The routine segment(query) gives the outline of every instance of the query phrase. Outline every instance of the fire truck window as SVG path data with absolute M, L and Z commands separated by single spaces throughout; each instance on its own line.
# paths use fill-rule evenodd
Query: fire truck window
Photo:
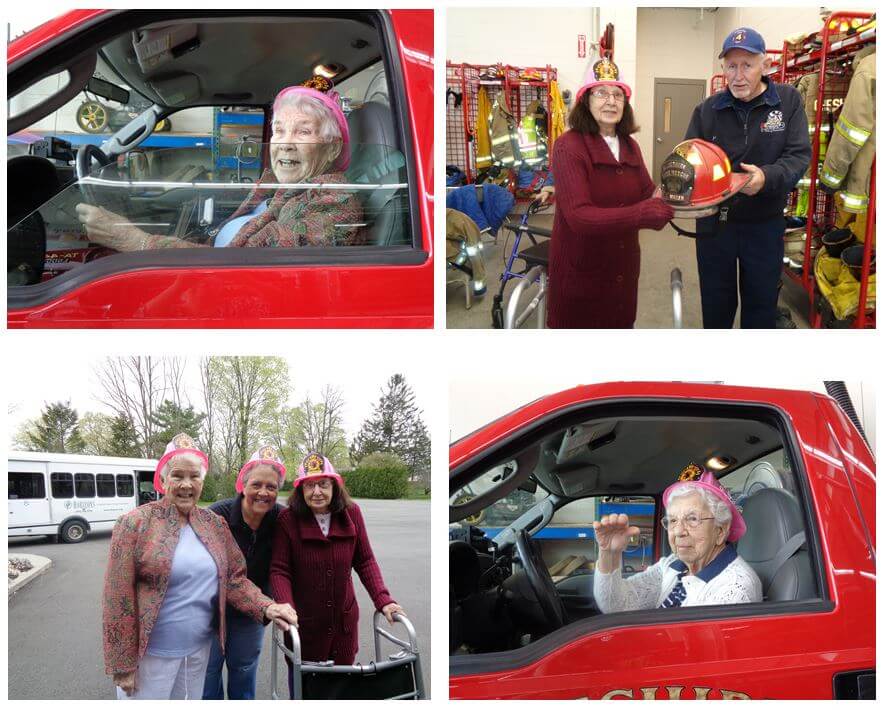
M 333 82 L 348 126 L 349 144 L 296 137 L 283 156 L 271 127 L 265 126 L 265 105 L 202 105 L 197 84 L 181 83 L 180 92 L 166 93 L 179 108 L 155 124 L 145 139 L 101 168 L 94 162 L 89 176 L 75 176 L 75 155 L 87 145 L 102 146 L 129 123 L 155 114 L 152 101 L 111 73 L 98 71 L 93 78 L 112 83 L 113 91 L 94 83 L 62 107 L 7 139 L 9 158 L 30 158 L 8 166 L 9 195 L 7 284 L 13 288 L 36 286 L 83 268 L 87 264 L 115 254 L 137 252 L 149 263 L 158 250 L 228 248 L 233 266 L 242 259 L 236 248 L 282 248 L 413 247 L 409 180 L 387 73 L 378 38 L 367 24 L 359 63 L 312 65 L 314 71 L 347 77 Z M 235 87 L 211 75 L 211 52 L 232 34 L 219 22 L 200 26 L 201 46 L 179 59 L 194 72 L 182 74 L 245 97 L 252 96 L 249 86 Z M 64 83 L 61 74 L 42 81 L 10 99 L 10 111 L 20 111 L 37 104 Z M 277 20 L 260 38 L 253 26 L 239 38 L 270 67 L 275 64 L 267 38 L 282 33 Z M 128 33 L 103 47 L 103 62 L 121 62 L 122 75 L 139 84 L 125 58 L 131 38 Z M 329 28 L 341 27 L 343 36 L 354 29 L 352 20 L 328 19 Z M 272 86 L 282 87 L 293 78 L 282 71 Z M 141 91 L 163 95 L 161 86 Z M 336 117 L 329 113 L 329 124 L 337 127 Z
M 11 500 L 16 499 L 20 500 L 25 499 L 42 499 L 46 497 L 44 476 L 42 473 L 26 472 L 9 472 L 8 481 L 8 498 Z
M 75 476 L 75 485 L 76 497 L 81 498 L 95 498 L 95 477 L 93 474 L 77 473 Z
M 122 497 L 126 498 L 134 496 L 134 490 L 133 477 L 128 474 L 121 474 L 116 476 L 117 497 Z
M 97 485 L 98 497 L 115 497 L 116 495 L 114 475 L 112 474 L 97 474 Z
M 73 498 L 74 494 L 73 475 L 68 473 L 53 472 L 50 477 L 52 497 L 60 499 Z

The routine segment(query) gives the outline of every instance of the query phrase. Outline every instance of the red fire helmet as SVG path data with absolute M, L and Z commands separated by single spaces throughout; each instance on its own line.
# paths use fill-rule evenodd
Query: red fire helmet
M 729 159 L 723 150 L 715 144 L 699 139 L 689 139 L 678 144 L 664 161 L 661 168 L 661 197 L 673 207 L 677 217 L 688 217 L 695 218 L 713 215 L 718 211 L 721 204 L 735 195 L 744 187 L 751 177 L 749 173 L 733 173 Z

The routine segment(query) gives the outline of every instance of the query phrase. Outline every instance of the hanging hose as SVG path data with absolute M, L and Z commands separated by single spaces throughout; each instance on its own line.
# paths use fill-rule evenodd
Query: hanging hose
M 844 381 L 823 381 L 827 392 L 840 406 L 856 427 L 863 438 L 869 444 L 867 437 L 856 412 Z

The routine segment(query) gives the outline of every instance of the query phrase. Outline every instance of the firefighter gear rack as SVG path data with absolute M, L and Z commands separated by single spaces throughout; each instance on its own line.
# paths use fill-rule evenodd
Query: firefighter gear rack
M 517 67 L 504 64 L 482 65 L 446 62 L 446 164 L 458 166 L 465 174 L 467 183 L 475 183 L 486 171 L 483 166 L 477 167 L 477 125 L 480 90 L 484 88 L 490 108 L 498 100 L 504 100 L 512 113 L 517 131 L 521 129 L 527 110 L 536 100 L 547 113 L 547 125 L 542 127 L 546 136 L 551 136 L 553 106 L 551 94 L 551 83 L 557 81 L 557 70 L 549 65 L 542 67 Z M 515 192 L 517 184 L 516 170 L 502 164 L 500 174 L 508 178 L 507 186 Z M 531 167 L 538 169 L 547 167 L 547 153 Z M 538 184 L 533 191 L 540 189 Z
M 836 225 L 837 214 L 835 197 L 819 187 L 824 158 L 825 146 L 840 131 L 839 118 L 852 76 L 852 61 L 859 50 L 875 41 L 875 25 L 863 29 L 873 14 L 864 12 L 843 11 L 830 14 L 820 32 L 820 45 L 803 43 L 798 46 L 784 43 L 780 61 L 769 73 L 781 83 L 793 83 L 810 74 L 817 74 L 816 83 L 810 90 L 816 92 L 815 119 L 809 126 L 812 154 L 809 171 L 791 195 L 788 208 L 790 214 L 796 215 L 799 201 L 804 201 L 803 190 L 807 191 L 807 207 L 798 211 L 806 218 L 803 260 L 801 266 L 785 264 L 784 273 L 804 290 L 809 302 L 809 320 L 815 328 L 823 327 L 826 302 L 815 277 L 815 256 L 821 237 Z M 875 161 L 874 157 L 870 173 L 868 202 L 863 243 L 863 257 L 860 271 L 858 308 L 851 318 L 851 326 L 855 328 L 875 327 L 875 308 L 869 310 L 864 307 L 871 292 L 870 275 L 875 246 Z M 847 28 L 859 27 L 858 31 L 847 33 Z

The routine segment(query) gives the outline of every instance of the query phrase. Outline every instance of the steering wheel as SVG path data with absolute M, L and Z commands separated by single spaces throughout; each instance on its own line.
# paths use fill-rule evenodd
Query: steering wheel
M 96 195 L 90 186 L 82 182 L 91 172 L 92 161 L 94 160 L 102 167 L 109 165 L 112 161 L 98 146 L 91 144 L 85 144 L 78 149 L 76 159 L 76 175 L 85 200 L 91 204 L 97 204 Z
M 520 530 L 516 536 L 516 545 L 517 553 L 521 561 L 528 581 L 544 614 L 548 627 L 547 632 L 553 631 L 565 625 L 566 617 L 565 608 L 549 573 L 540 556 L 538 548 L 525 530 Z

